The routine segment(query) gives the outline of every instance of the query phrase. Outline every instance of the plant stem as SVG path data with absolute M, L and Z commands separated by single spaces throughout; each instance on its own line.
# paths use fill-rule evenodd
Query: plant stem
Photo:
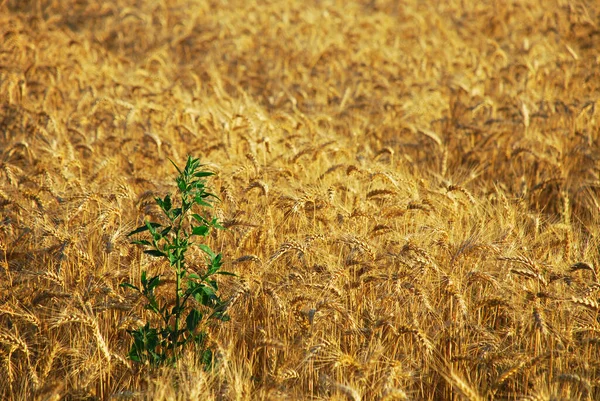
M 180 320 L 180 316 L 182 312 L 181 303 L 181 282 L 185 249 L 181 248 L 181 232 L 184 219 L 189 209 L 187 203 L 186 195 L 182 192 L 182 208 L 175 235 L 176 251 L 176 283 L 175 306 L 175 323 L 172 342 L 175 360 L 177 360 L 179 356 L 177 353 L 180 334 L 179 332 Z
M 176 360 L 178 356 L 176 354 L 177 346 L 179 339 L 179 328 L 180 312 L 181 314 L 180 307 L 180 292 L 181 284 L 180 280 L 181 274 L 180 275 L 181 269 L 181 260 L 180 257 L 177 261 L 176 270 L 176 299 L 175 306 L 176 310 L 175 317 L 175 328 L 174 335 L 175 337 L 173 342 L 174 346 L 174 354 Z

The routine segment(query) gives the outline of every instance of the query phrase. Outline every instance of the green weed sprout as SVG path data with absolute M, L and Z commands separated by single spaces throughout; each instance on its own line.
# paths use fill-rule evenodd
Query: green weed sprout
M 212 319 L 227 321 L 228 317 L 225 312 L 225 304 L 217 294 L 218 287 L 215 275 L 234 275 L 221 270 L 222 264 L 222 254 L 213 252 L 209 246 L 194 241 L 208 236 L 212 228 L 223 229 L 215 217 L 211 217 L 207 211 L 211 206 L 210 201 L 218 198 L 206 190 L 205 179 L 215 174 L 203 170 L 199 160 L 190 156 L 183 170 L 173 163 L 179 174 L 176 179 L 178 194 L 176 201 L 167 194 L 164 198 L 156 197 L 155 200 L 165 216 L 166 224 L 148 221 L 127 235 L 132 236 L 144 233 L 150 234 L 148 239 L 137 239 L 131 242 L 145 247 L 144 253 L 168 261 L 175 277 L 174 301 L 157 296 L 155 290 L 161 283 L 162 278 L 160 274 L 149 278 L 146 271 L 141 272 L 141 288 L 129 283 L 122 283 L 122 287 L 129 288 L 141 294 L 146 300 L 145 308 L 155 314 L 159 323 L 155 327 L 148 322 L 142 327 L 128 331 L 133 338 L 133 343 L 128 355 L 131 360 L 156 366 L 162 364 L 173 363 L 179 358 L 184 347 L 190 343 L 197 345 L 200 359 L 207 368 L 212 364 L 212 351 L 206 346 L 207 334 L 205 330 L 207 322 Z M 197 246 L 206 256 L 206 269 L 201 273 L 191 271 L 186 264 L 186 252 L 193 246 Z M 202 208 L 201 214 L 192 212 L 195 206 Z

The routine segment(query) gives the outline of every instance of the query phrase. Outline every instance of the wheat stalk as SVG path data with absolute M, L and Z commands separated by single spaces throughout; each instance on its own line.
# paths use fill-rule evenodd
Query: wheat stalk
M 91 329 L 97 344 L 107 361 L 111 361 L 111 353 L 101 333 L 97 320 L 80 312 L 74 312 L 71 316 L 64 313 L 53 321 L 52 326 L 56 328 L 66 324 L 70 324 L 77 323 L 82 325 Z

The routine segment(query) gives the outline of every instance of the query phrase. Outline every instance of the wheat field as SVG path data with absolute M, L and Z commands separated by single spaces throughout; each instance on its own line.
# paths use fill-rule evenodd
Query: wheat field
M 596 1 L 536 0 L 437 1 L 351 0 L 112 0 L 2 0 L 0 8 L 0 400 L 594 400 L 600 398 L 600 228 L 600 141 L 600 5 Z M 211 247 L 223 253 L 227 269 L 238 276 L 219 281 L 232 321 L 208 327 L 217 362 L 209 372 L 194 364 L 192 349 L 173 367 L 153 368 L 126 359 L 131 340 L 127 332 L 150 318 L 138 297 L 118 286 L 125 281 L 139 282 L 141 270 L 167 273 L 168 267 L 129 243 L 127 233 L 158 212 L 152 198 L 175 190 L 171 160 L 180 163 L 189 155 L 198 156 L 217 176 L 208 183 L 221 200 L 213 210 L 227 229 L 208 238 Z M 193 253 L 193 266 L 202 266 L 201 253 Z

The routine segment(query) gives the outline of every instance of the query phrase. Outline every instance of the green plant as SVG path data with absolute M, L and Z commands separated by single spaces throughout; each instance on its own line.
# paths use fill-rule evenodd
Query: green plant
M 179 199 L 173 200 L 168 194 L 164 198 L 156 197 L 155 201 L 162 211 L 165 217 L 166 224 L 148 221 L 127 235 L 131 236 L 148 232 L 150 239 L 137 239 L 131 242 L 145 247 L 144 253 L 167 260 L 175 276 L 174 300 L 170 300 L 157 294 L 156 290 L 163 281 L 160 273 L 149 278 L 146 271 L 141 272 L 141 288 L 129 283 L 124 283 L 120 286 L 132 289 L 140 293 L 146 300 L 145 308 L 159 317 L 157 327 L 148 322 L 143 326 L 129 332 L 134 339 L 128 357 L 134 361 L 156 365 L 176 362 L 186 344 L 193 343 L 198 347 L 200 359 L 206 366 L 210 366 L 212 359 L 212 352 L 206 345 L 206 324 L 211 318 L 226 322 L 225 304 L 217 294 L 218 286 L 214 276 L 219 274 L 232 275 L 232 273 L 221 271 L 222 261 L 222 254 L 213 252 L 207 244 L 197 243 L 193 239 L 207 237 L 212 228 L 223 229 L 215 217 L 211 217 L 206 209 L 211 207 L 210 200 L 219 198 L 205 189 L 205 178 L 215 174 L 202 170 L 203 166 L 197 158 L 189 157 L 183 171 L 172 162 L 179 174 L 176 179 Z M 186 253 L 193 246 L 197 246 L 206 256 L 206 267 L 203 272 L 192 271 L 186 263 Z M 201 214 L 192 212 L 195 205 L 201 207 Z

